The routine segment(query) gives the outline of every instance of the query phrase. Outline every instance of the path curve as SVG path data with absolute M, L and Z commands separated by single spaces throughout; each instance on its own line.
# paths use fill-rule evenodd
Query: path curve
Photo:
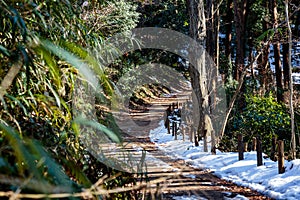
M 183 197 L 187 197 L 186 199 L 235 199 L 272 199 L 262 195 L 257 192 L 245 187 L 238 186 L 230 182 L 221 179 L 215 176 L 209 171 L 201 169 L 197 169 L 190 166 L 183 160 L 168 156 L 161 150 L 156 147 L 154 143 L 150 141 L 149 134 L 150 131 L 158 127 L 164 111 L 171 103 L 180 101 L 179 99 L 183 100 L 186 95 L 183 91 L 183 93 L 177 93 L 176 98 L 172 97 L 158 98 L 149 99 L 151 103 L 151 109 L 155 110 L 155 112 L 143 112 L 140 110 L 130 110 L 130 116 L 139 126 L 138 130 L 131 130 L 130 135 L 126 134 L 124 136 L 127 150 L 132 151 L 137 148 L 143 148 L 146 152 L 147 155 L 151 155 L 151 158 L 156 159 L 152 167 L 148 162 L 147 171 L 147 181 L 155 180 L 161 178 L 163 180 L 159 183 L 147 185 L 142 192 L 152 199 L 179 199 Z M 147 125 L 151 120 L 151 126 Z M 158 159 L 162 162 L 157 162 Z

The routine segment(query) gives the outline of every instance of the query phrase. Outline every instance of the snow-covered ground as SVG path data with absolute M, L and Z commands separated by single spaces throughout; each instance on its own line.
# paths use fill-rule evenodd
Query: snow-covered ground
M 212 155 L 209 153 L 203 152 L 203 146 L 195 147 L 190 141 L 182 141 L 180 136 L 176 142 L 171 134 L 167 134 L 167 131 L 162 120 L 159 127 L 151 131 L 150 134 L 151 141 L 155 142 L 159 149 L 163 150 L 169 155 L 178 158 L 184 159 L 186 162 L 194 167 L 210 170 L 217 176 L 223 179 L 234 182 L 238 185 L 245 186 L 264 194 L 272 198 L 277 199 L 300 200 L 300 161 L 299 159 L 291 161 L 292 162 L 285 161 L 286 172 L 283 174 L 278 174 L 278 163 L 274 162 L 269 159 L 263 159 L 264 166 L 256 167 L 256 152 L 245 152 L 243 161 L 238 161 L 238 152 L 233 152 L 223 153 L 218 151 L 216 155 Z

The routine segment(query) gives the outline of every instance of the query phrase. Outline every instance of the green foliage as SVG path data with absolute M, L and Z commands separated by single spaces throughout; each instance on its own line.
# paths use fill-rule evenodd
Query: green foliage
M 121 141 L 121 140 L 120 136 L 113 132 L 109 129 L 103 125 L 97 122 L 90 120 L 87 119 L 82 117 L 77 117 L 77 118 L 73 120 L 73 124 L 74 123 L 78 125 L 82 125 L 89 126 L 96 129 L 101 131 L 103 132 L 114 142 L 120 143 Z
M 255 1 L 249 2 L 250 7 L 249 8 L 247 23 L 247 27 L 251 41 L 255 42 L 254 43 L 249 45 L 254 45 L 258 48 L 261 48 L 262 41 L 265 41 L 273 38 L 275 34 L 275 31 L 278 33 L 282 36 L 285 37 L 284 33 L 282 33 L 282 27 L 279 27 L 275 30 L 274 29 L 273 24 L 273 20 L 272 12 L 271 14 L 270 9 L 272 2 L 269 2 L 261 0 L 257 0 Z M 284 4 L 279 2 L 277 2 L 277 15 L 279 22 L 284 20 Z M 274 39 L 278 40 L 278 36 Z
M 277 136 L 280 139 L 290 139 L 290 119 L 289 115 L 285 106 L 278 103 L 270 93 L 268 96 L 262 97 L 255 95 L 250 95 L 246 96 L 246 107 L 239 116 L 235 119 L 233 124 L 234 128 L 237 132 L 241 132 L 244 136 L 246 141 L 251 142 L 252 138 L 258 135 L 262 139 L 265 150 L 268 151 L 271 144 L 272 138 L 273 136 Z
M 91 28 L 88 32 L 88 34 L 95 32 L 101 32 L 105 36 L 112 36 L 113 34 L 122 32 L 130 30 L 135 27 L 138 22 L 139 15 L 136 11 L 137 5 L 129 1 L 125 0 L 113 1 L 115 0 L 110 0 L 103 3 L 104 4 L 95 3 L 83 8 L 82 18 L 85 22 L 87 26 Z
M 141 13 L 141 17 L 140 21 L 138 25 L 140 27 L 150 27 L 154 26 L 163 28 L 167 28 L 178 31 L 183 33 L 188 34 L 188 21 L 189 23 L 186 6 L 186 1 L 182 0 L 169 0 L 165 1 L 158 1 L 158 3 L 149 4 L 147 3 L 140 3 L 137 11 Z
M 0 1 L 0 82 L 2 87 L 3 80 L 9 79 L 11 83 L 6 81 L 5 88 L 0 88 L 0 181 L 1 189 L 10 190 L 16 190 L 20 183 L 30 180 L 24 187 L 31 191 L 47 193 L 64 192 L 73 192 L 82 187 L 87 187 L 107 173 L 107 167 L 100 163 L 87 152 L 77 136 L 73 125 L 85 123 L 103 131 L 113 140 L 120 141 L 117 131 L 116 125 L 111 118 L 111 114 L 106 111 L 101 110 L 102 114 L 98 116 L 98 122 L 74 119 L 72 108 L 72 98 L 78 79 L 100 92 L 96 102 L 105 108 L 109 102 L 109 98 L 112 93 L 112 87 L 100 63 L 92 53 L 93 48 L 101 46 L 105 36 L 110 36 L 116 32 L 128 30 L 134 27 L 138 18 L 135 5 L 126 1 L 112 1 L 108 2 L 90 1 L 87 8 L 77 4 L 78 1 L 56 1 L 46 0 L 37 2 L 23 0 L 19 1 Z M 89 82 L 89 70 L 95 72 L 95 82 Z M 112 132 L 111 126 L 115 126 Z M 13 74 L 10 69 L 14 69 Z
M 121 187 L 128 184 L 136 184 L 136 180 L 129 174 L 125 172 L 118 172 L 114 170 L 113 170 L 109 172 L 111 173 L 113 178 L 111 178 L 105 181 L 104 183 L 104 187 L 107 189 L 112 189 Z M 119 192 L 111 195 L 109 199 L 120 200 L 134 199 L 137 198 L 137 194 L 135 190 L 129 192 Z
M 9 165 L 10 173 L 17 173 L 12 171 L 15 167 L 21 174 L 28 174 L 31 180 L 35 180 L 35 182 L 39 184 L 34 186 L 34 182 L 32 181 L 27 184 L 21 185 L 22 183 L 18 186 L 27 189 L 33 190 L 37 192 L 48 193 L 53 193 L 54 185 L 59 186 L 61 191 L 68 192 L 74 192 L 76 184 L 66 175 L 61 166 L 56 163 L 49 155 L 38 141 L 34 140 L 29 140 L 25 138 L 21 138 L 17 132 L 10 127 L 0 122 L 0 133 L 7 139 L 13 150 L 16 157 L 16 162 L 10 163 L 7 162 L 7 157 L 6 156 L 2 158 L 2 162 L 6 162 L 6 169 Z M 0 183 L 4 181 L 0 179 Z
M 269 12 L 269 8 L 266 7 L 266 5 L 265 1 L 260 0 L 258 1 L 254 1 L 250 8 L 251 12 L 249 14 L 248 24 L 247 24 L 253 38 L 255 38 L 260 35 L 262 35 L 262 33 L 264 30 L 264 24 L 271 20 L 272 19 L 270 16 Z
M 227 76 L 225 80 L 226 80 L 225 86 L 226 96 L 226 101 L 228 105 L 238 85 L 238 83 L 233 77 L 233 67 L 231 62 L 222 52 L 220 55 L 220 64 L 219 69 L 220 73 L 225 75 L 226 76 Z

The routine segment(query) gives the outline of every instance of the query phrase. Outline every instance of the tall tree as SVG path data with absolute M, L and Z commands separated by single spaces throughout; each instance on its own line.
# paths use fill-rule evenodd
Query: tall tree
M 204 133 L 205 129 L 205 115 L 204 111 L 203 106 L 208 103 L 208 100 L 204 100 L 207 95 L 207 91 L 205 83 L 207 81 L 202 77 L 205 77 L 205 55 L 199 55 L 196 61 L 196 66 L 190 66 L 189 69 L 193 91 L 195 92 L 195 96 L 193 96 L 193 101 L 198 103 L 193 105 L 199 107 L 193 109 L 198 111 L 200 113 L 195 113 L 195 115 L 199 115 L 199 122 L 194 122 L 197 128 L 195 135 L 195 145 L 198 146 L 199 144 L 198 142 L 200 138 Z M 204 8 L 204 4 L 202 0 L 187 0 L 187 7 L 189 15 L 189 33 L 191 37 L 202 44 L 206 43 L 205 42 L 206 32 L 206 26 Z
M 233 0 L 227 0 L 226 9 L 226 13 L 224 17 L 225 29 L 226 33 L 225 42 L 225 56 L 229 63 L 229 69 L 225 70 L 227 71 L 225 78 L 227 83 L 228 76 L 232 76 L 232 69 L 231 56 L 232 50 L 231 46 L 232 40 L 232 29 L 233 11 L 232 13 L 233 5 Z
M 283 93 L 282 74 L 281 64 L 280 55 L 280 44 L 279 37 L 275 38 L 276 41 L 273 44 L 274 55 L 275 63 L 276 79 L 276 83 L 277 93 L 276 91 L 277 97 L 277 101 L 282 102 L 283 102 Z M 278 19 L 277 4 L 277 0 L 270 0 L 270 13 L 272 14 L 273 18 L 273 25 L 275 32 L 276 36 L 278 36 Z
M 216 29 L 215 24 L 215 18 L 214 11 L 215 13 L 214 4 L 215 0 L 207 0 L 206 3 L 206 36 L 207 34 L 206 43 L 206 50 L 211 57 L 215 60 L 215 53 L 216 42 L 215 33 Z
M 247 0 L 233 0 L 234 4 L 234 16 L 236 35 L 236 57 L 235 61 L 234 78 L 237 80 L 239 80 L 241 73 L 244 68 L 244 62 L 245 54 L 244 56 L 245 44 L 245 32 L 246 16 Z
M 270 68 L 269 60 L 270 50 L 270 36 L 273 32 L 273 30 L 270 22 L 272 18 L 269 13 L 269 1 L 250 1 L 247 5 L 247 13 L 246 17 L 247 21 L 247 30 L 246 30 L 248 38 L 247 42 L 250 49 L 249 61 L 253 59 L 254 55 L 259 51 L 261 53 L 255 65 L 251 67 L 253 80 L 254 80 L 253 89 L 257 89 L 260 94 L 263 95 L 273 87 L 271 87 L 272 81 L 272 72 Z M 259 88 L 258 88 L 256 82 L 260 81 L 259 82 Z M 255 74 L 255 68 L 258 69 Z M 252 51 L 253 55 L 250 55 Z
M 206 43 L 206 52 L 207 50 L 209 56 L 212 60 L 214 65 L 213 70 L 215 70 L 213 73 L 218 73 L 219 63 L 219 26 L 220 28 L 219 19 L 220 19 L 219 12 L 219 7 L 220 5 L 218 0 L 209 0 L 207 1 L 206 2 L 206 36 L 207 34 Z M 214 74 L 215 76 L 214 75 L 208 84 L 207 92 L 212 95 L 209 96 L 209 101 L 207 111 L 206 118 L 209 121 L 206 121 L 206 133 L 211 136 L 211 146 L 215 147 L 215 131 L 208 125 L 210 122 L 210 118 L 212 117 L 207 116 L 208 115 L 212 116 L 214 112 L 216 104 L 217 104 L 216 100 L 217 94 L 216 86 L 217 84 L 217 74 Z M 206 137 L 203 139 L 206 140 Z
M 294 116 L 293 97 L 293 88 L 292 75 L 292 71 L 291 67 L 289 69 L 289 75 L 290 79 L 289 84 L 290 95 L 289 102 L 291 118 L 291 146 L 292 158 L 295 159 L 296 159 L 296 145 L 295 126 Z M 289 66 L 291 66 L 291 57 L 292 41 L 292 33 L 289 21 L 289 11 L 288 0 L 286 0 L 284 1 L 285 7 L 285 14 L 288 31 L 288 42 L 289 46 L 288 55 L 288 62 Z
M 215 63 L 216 67 L 217 68 L 218 68 L 219 62 L 219 37 L 220 21 L 220 17 L 219 10 L 220 4 L 219 0 L 207 0 L 206 3 L 206 36 L 207 34 L 206 43 L 206 50 Z
M 290 82 L 289 75 L 290 66 L 289 63 L 289 44 L 290 43 L 286 42 L 282 44 L 282 48 L 283 54 L 282 52 L 283 58 L 283 69 L 284 81 L 284 85 L 283 85 L 285 90 L 289 88 L 289 80 Z

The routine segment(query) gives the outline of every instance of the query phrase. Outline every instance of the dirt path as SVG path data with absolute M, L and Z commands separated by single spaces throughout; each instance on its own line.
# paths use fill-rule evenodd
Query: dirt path
M 162 118 L 163 113 L 167 106 L 173 102 L 177 102 L 178 98 L 184 100 L 185 93 L 173 98 L 159 98 L 151 100 L 151 112 L 142 112 L 138 110 L 135 111 L 131 110 L 130 118 L 138 125 L 133 129 L 131 126 L 127 127 L 130 132 L 125 138 L 125 144 L 127 141 L 127 150 L 133 151 L 137 148 L 143 148 L 147 153 L 147 177 L 148 181 L 155 180 L 160 178 L 164 179 L 159 183 L 149 185 L 144 189 L 145 196 L 151 197 L 151 199 L 181 199 L 178 197 L 188 197 L 192 199 L 271 199 L 247 188 L 238 186 L 237 186 L 232 183 L 227 182 L 218 178 L 208 171 L 197 169 L 187 165 L 184 161 L 167 155 L 156 147 L 154 143 L 151 142 L 148 136 L 151 129 L 159 128 L 159 122 Z

